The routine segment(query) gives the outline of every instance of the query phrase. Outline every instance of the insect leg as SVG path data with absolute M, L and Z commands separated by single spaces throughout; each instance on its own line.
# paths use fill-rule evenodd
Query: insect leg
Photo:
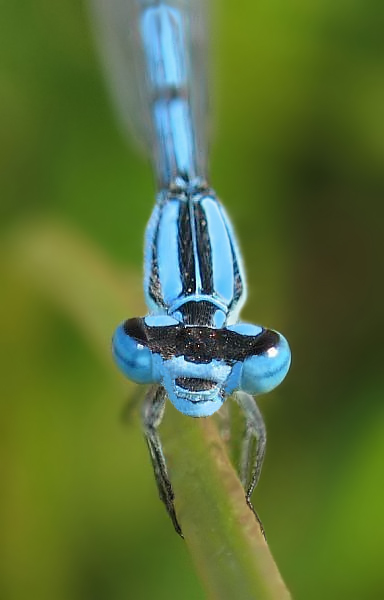
M 243 411 L 246 422 L 245 433 L 242 443 L 242 447 L 240 463 L 240 478 L 246 493 L 245 495 L 247 504 L 254 514 L 260 526 L 261 531 L 265 539 L 265 532 L 262 523 L 255 510 L 251 501 L 252 494 L 258 482 L 260 476 L 266 448 L 266 430 L 264 421 L 259 409 L 254 398 L 249 394 L 242 392 L 237 392 L 234 397 Z
M 178 534 L 183 537 L 182 531 L 177 519 L 174 504 L 174 492 L 170 481 L 160 438 L 157 431 L 163 417 L 165 407 L 166 393 L 162 386 L 152 386 L 148 391 L 143 406 L 142 417 L 144 432 L 149 450 L 156 481 L 160 498 L 164 504 L 171 519 L 175 529 Z

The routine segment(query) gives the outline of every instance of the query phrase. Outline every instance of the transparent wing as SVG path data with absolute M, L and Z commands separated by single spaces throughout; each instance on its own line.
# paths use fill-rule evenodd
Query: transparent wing
M 106 77 L 119 118 L 125 130 L 144 146 L 148 153 L 152 153 L 154 132 L 151 122 L 151 105 L 153 92 L 145 65 L 143 45 L 139 24 L 140 14 L 150 6 L 157 6 L 164 4 L 178 9 L 185 20 L 188 34 L 187 45 L 189 60 L 187 90 L 190 97 L 196 122 L 199 126 L 197 134 L 199 147 L 205 148 L 205 136 L 207 111 L 205 66 L 207 62 L 205 36 L 205 12 L 203 8 L 203 0 L 148 0 L 88 0 L 93 18 L 96 41 L 100 51 Z

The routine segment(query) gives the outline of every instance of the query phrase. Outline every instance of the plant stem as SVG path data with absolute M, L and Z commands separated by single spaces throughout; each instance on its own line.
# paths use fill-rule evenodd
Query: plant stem
M 291 597 L 279 573 L 268 546 L 263 537 L 255 517 L 246 504 L 244 490 L 231 464 L 213 418 L 193 420 L 180 414 L 172 407 L 168 406 L 161 432 L 175 494 L 177 515 L 193 560 L 210 598 L 220 600 L 239 598 L 243 600 L 285 600 Z

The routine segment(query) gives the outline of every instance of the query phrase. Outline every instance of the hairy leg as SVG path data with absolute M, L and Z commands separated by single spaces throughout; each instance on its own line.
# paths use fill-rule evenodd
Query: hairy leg
M 164 412 L 166 397 L 165 389 L 161 386 L 152 386 L 148 391 L 143 405 L 142 418 L 144 431 L 150 454 L 156 481 L 160 498 L 164 503 L 177 533 L 183 538 L 182 531 L 177 519 L 174 504 L 174 492 L 169 477 L 161 442 L 158 432 L 158 428 L 162 420 Z

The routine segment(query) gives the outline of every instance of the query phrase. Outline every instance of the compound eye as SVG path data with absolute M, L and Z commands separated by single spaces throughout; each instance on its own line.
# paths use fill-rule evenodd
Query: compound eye
M 241 389 L 251 394 L 259 394 L 269 392 L 282 382 L 288 372 L 291 360 L 291 352 L 287 340 L 280 334 L 271 331 L 270 336 L 272 343 L 267 344 L 265 349 L 261 352 L 250 356 L 244 360 L 241 377 Z M 265 335 L 264 332 L 261 336 Z
M 137 383 L 155 383 L 155 377 L 153 376 L 152 359 L 152 351 L 148 348 L 145 328 L 143 319 L 139 318 L 135 319 L 130 319 L 121 324 L 116 330 L 112 342 L 112 352 L 116 363 L 119 368 L 128 378 Z

